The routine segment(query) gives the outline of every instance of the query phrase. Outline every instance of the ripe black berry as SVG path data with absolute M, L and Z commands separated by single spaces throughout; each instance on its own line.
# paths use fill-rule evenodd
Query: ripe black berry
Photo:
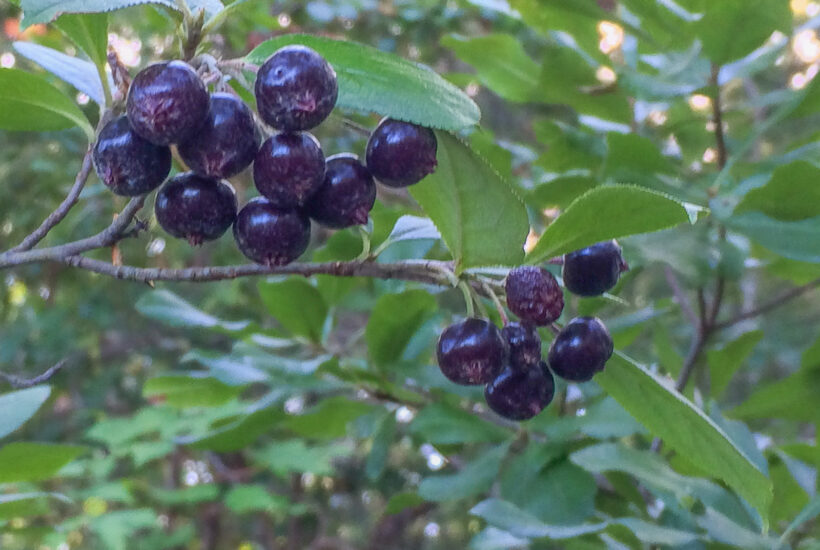
M 234 237 L 241 252 L 247 257 L 257 263 L 272 266 L 285 265 L 295 260 L 306 250 L 310 240 L 310 220 L 296 209 L 281 209 L 263 197 L 257 197 L 248 202 L 238 213 L 233 229 Z
M 171 168 L 171 153 L 168 147 L 154 145 L 134 132 L 126 116 L 122 116 L 107 123 L 98 136 L 92 156 L 95 169 L 101 181 L 117 195 L 135 196 L 147 193 L 159 186 L 167 177 Z
M 200 175 L 215 178 L 228 178 L 240 173 L 253 161 L 259 146 L 253 116 L 249 108 L 239 98 L 227 93 L 215 93 L 210 98 L 210 109 L 206 120 L 193 136 L 178 145 L 179 154 L 191 170 Z
M 525 369 L 538 364 L 541 359 L 541 340 L 536 328 L 531 324 L 525 322 L 521 323 L 513 322 L 505 326 L 502 330 L 502 334 L 508 346 L 510 364 L 512 367 Z
M 199 245 L 204 241 L 217 239 L 230 227 L 236 217 L 237 203 L 235 191 L 227 182 L 199 176 L 190 171 L 176 176 L 164 185 L 157 194 L 155 205 L 156 218 L 163 229 L 174 237 L 185 238 L 193 245 Z
M 545 269 L 534 266 L 523 266 L 512 269 L 507 276 L 505 284 L 507 304 L 511 311 L 523 320 L 531 322 L 539 326 L 547 325 L 560 317 L 564 304 L 563 294 L 554 276 Z
M 485 399 L 490 408 L 501 416 L 513 420 L 527 420 L 537 415 L 552 401 L 555 389 L 554 378 L 549 372 L 544 361 L 527 369 L 520 369 L 508 366 L 485 387 Z
M 436 157 L 437 141 L 434 132 L 430 129 L 410 123 L 388 118 L 384 118 L 372 133 L 368 141 L 366 151 L 366 163 L 369 170 L 378 181 L 390 187 L 405 187 L 416 183 L 435 170 L 437 163 Z
M 613 353 L 613 343 L 610 335 L 606 327 L 600 319 L 593 317 L 582 317 L 573 319 L 561 330 L 552 343 L 548 355 L 549 366 L 556 375 L 568 380 L 582 382 L 590 380 L 596 372 L 603 370 L 606 362 Z
M 336 73 L 324 58 L 315 51 L 305 46 L 293 45 L 278 49 L 259 69 L 255 85 L 255 89 L 258 111 L 264 121 L 278 130 L 287 131 L 308 130 L 318 125 L 329 115 L 336 103 L 338 92 Z
M 305 210 L 310 217 L 325 226 L 338 229 L 354 225 L 362 225 L 367 223 L 369 213 L 375 202 L 376 190 L 373 178 L 365 166 L 360 163 L 354 154 L 340 154 L 327 158 L 324 180 L 319 189 L 306 204 Z
M 292 208 L 303 205 L 321 187 L 325 173 L 325 158 L 319 143 L 310 133 L 281 133 L 271 137 L 263 143 L 255 158 L 253 172 L 255 184 L 260 193 L 270 200 L 274 205 L 284 208 Z
M 470 318 L 447 327 L 440 336 L 437 347 L 437 360 L 442 373 L 451 381 L 464 385 L 477 385 L 489 382 L 502 368 L 506 353 L 504 340 L 496 326 L 485 319 Z
M 127 100 L 127 115 L 135 131 L 147 140 L 159 145 L 165 145 L 182 142 L 191 136 L 205 122 L 209 107 L 209 98 L 206 87 L 193 69 L 187 64 L 181 61 L 172 61 L 153 64 L 144 69 L 134 78 L 129 90 Z
M 597 296 L 614 287 L 618 280 L 621 272 L 627 268 L 620 247 L 615 240 L 598 243 L 586 248 L 569 253 L 564 256 L 563 271 L 562 275 L 564 284 L 567 289 L 575 294 L 582 296 Z

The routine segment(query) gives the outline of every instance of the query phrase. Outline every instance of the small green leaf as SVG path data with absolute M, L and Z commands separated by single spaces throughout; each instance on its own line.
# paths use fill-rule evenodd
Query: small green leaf
M 707 351 L 707 360 L 710 368 L 711 392 L 714 397 L 720 396 L 726 388 L 733 375 L 750 355 L 765 333 L 759 330 L 745 333 L 720 349 L 711 350 Z
M 537 207 L 541 210 L 554 207 L 565 208 L 574 200 L 596 186 L 596 180 L 589 176 L 573 175 L 559 176 L 539 184 L 529 191 L 527 195 L 527 202 Z
M 23 517 L 47 513 L 49 510 L 49 500 L 56 500 L 70 504 L 72 503 L 71 499 L 59 493 L 39 492 L 32 492 L 28 493 L 6 494 L 0 496 L 0 520 L 6 520 L 17 517 Z
M 508 436 L 508 432 L 504 429 L 484 421 L 475 415 L 442 403 L 433 403 L 422 409 L 416 416 L 410 426 L 410 432 L 427 442 L 438 445 L 502 441 Z
M 584 535 L 598 532 L 606 527 L 607 523 L 584 524 L 575 526 L 557 525 L 549 525 L 511 503 L 500 499 L 491 498 L 481 502 L 471 509 L 470 513 L 482 518 L 490 525 L 517 536 L 525 538 L 546 538 L 558 540 L 580 537 Z
M 64 466 L 86 451 L 86 447 L 79 446 L 24 442 L 9 443 L 0 449 L 0 483 L 11 483 L 37 481 L 48 479 Z
M 30 388 L 16 391 L 0 395 L 0 437 L 4 437 L 18 429 L 24 423 L 34 415 L 48 398 L 51 392 L 50 386 L 37 386 Z
M 209 450 L 219 452 L 234 452 L 249 446 L 261 435 L 273 429 L 285 416 L 279 407 L 267 407 L 252 412 L 243 416 L 237 420 L 221 426 L 203 436 L 178 438 L 177 442 L 198 450 Z
M 194 504 L 215 500 L 219 494 L 219 490 L 217 486 L 213 484 L 202 484 L 178 489 L 166 489 L 155 487 L 150 490 L 150 494 L 151 498 L 161 505 L 174 506 Z
M 467 464 L 457 473 L 432 476 L 424 479 L 421 483 L 418 491 L 419 495 L 427 500 L 436 502 L 463 499 L 484 492 L 490 488 L 498 473 L 509 446 L 509 442 L 495 446 L 481 454 L 478 458 Z
M 737 215 L 733 215 L 725 220 L 726 225 L 730 228 L 745 235 L 762 246 L 783 257 L 803 262 L 820 263 L 820 216 L 796 221 L 783 221 L 772 218 L 760 212 L 753 211 Z
M 427 318 L 436 308 L 436 300 L 429 292 L 422 290 L 410 290 L 399 294 L 386 294 L 380 297 L 373 309 L 368 322 L 365 334 L 370 359 L 377 365 L 386 366 L 400 359 L 402 354 L 413 336 Z
M 241 331 L 249 325 L 249 321 L 230 322 L 221 320 L 202 311 L 172 292 L 165 290 L 153 290 L 143 294 L 136 304 L 136 309 L 145 316 L 162 322 L 170 326 L 190 328 L 214 328 L 229 331 Z
M 15 50 L 25 57 L 38 64 L 48 71 L 87 95 L 100 106 L 105 104 L 104 94 L 97 70 L 92 63 L 34 43 L 22 41 L 18 41 L 13 44 Z
M 820 515 L 820 496 L 815 496 L 801 511 L 788 526 L 779 539 L 779 546 L 786 548 L 785 547 L 791 534 L 802 525 Z
M 631 185 L 613 185 L 594 188 L 577 199 L 546 229 L 527 259 L 528 263 L 538 263 L 559 255 L 577 250 L 601 241 L 635 234 L 654 232 L 689 221 L 689 216 L 683 204 L 664 194 Z
M 271 493 L 263 487 L 259 485 L 235 485 L 228 491 L 223 500 L 226 506 L 235 514 L 243 514 L 260 511 L 265 512 L 282 511 L 286 511 L 290 505 L 287 499 L 283 496 Z
M 526 209 L 511 187 L 481 158 L 455 136 L 438 131 L 438 167 L 434 173 L 410 188 L 410 192 L 435 224 L 456 261 L 456 267 L 458 271 L 471 267 L 493 265 L 517 265 L 523 257 L 523 245 L 529 230 L 529 226 Z
M 388 502 L 385 509 L 385 514 L 392 515 L 399 513 L 405 509 L 421 505 L 426 501 L 416 493 L 410 492 L 402 492 L 392 496 Z
M 94 130 L 78 106 L 42 77 L 16 69 L 0 69 L 0 129 L 16 131 L 42 131 L 59 130 L 76 126 L 83 130 L 90 141 L 94 141 Z
M 65 14 L 55 21 L 54 25 L 78 46 L 81 50 L 85 52 L 96 66 L 104 68 L 107 63 L 107 50 L 108 38 L 107 34 L 108 22 L 108 15 L 104 13 L 89 13 L 85 14 Z
M 258 463 L 270 468 L 278 475 L 283 476 L 292 473 L 312 473 L 316 475 L 333 475 L 334 470 L 332 460 L 338 457 L 347 456 L 351 451 L 350 444 L 334 443 L 323 445 L 307 446 L 303 440 L 275 441 L 261 450 L 253 453 L 254 460 Z
M 372 439 L 372 445 L 365 464 L 365 472 L 369 480 L 374 481 L 378 480 L 385 468 L 389 457 L 390 449 L 393 443 L 396 433 L 396 418 L 394 413 L 388 411 L 378 424 Z
M 157 4 L 174 9 L 178 9 L 178 3 L 174 0 L 21 0 L 21 6 L 23 13 L 23 19 L 21 23 L 21 28 L 26 28 L 31 25 L 39 23 L 47 23 L 64 13 L 95 13 L 108 12 L 142 4 Z M 214 15 L 223 9 L 222 3 L 218 0 L 188 0 L 189 7 L 194 11 L 204 9 L 207 14 Z
M 666 174 L 673 173 L 674 169 L 669 159 L 662 154 L 650 139 L 636 134 L 623 134 L 611 131 L 607 136 L 608 153 L 604 168 L 605 175 L 617 181 L 636 181 L 635 178 L 643 179 L 654 174 Z
M 369 412 L 373 409 L 371 405 L 340 396 L 322 400 L 319 404 L 303 414 L 289 417 L 281 423 L 281 426 L 307 438 L 328 439 L 343 437 L 347 432 L 348 424 L 357 418 Z
M 295 334 L 306 337 L 315 342 L 320 342 L 325 320 L 328 312 L 328 308 L 319 291 L 306 280 L 299 278 L 290 278 L 286 280 L 277 282 L 263 281 L 257 285 L 263 302 L 272 316 L 287 330 Z
M 196 375 L 184 375 L 157 376 L 146 381 L 143 387 L 143 394 L 145 398 L 161 397 L 168 405 L 181 408 L 192 407 L 211 407 L 220 405 L 238 396 L 243 388 L 236 386 L 229 386 L 212 377 Z
M 371 47 L 345 40 L 337 40 L 316 36 L 294 34 L 277 37 L 263 43 L 246 56 L 250 62 L 260 64 L 281 47 L 292 44 L 301 44 L 312 48 L 324 56 L 336 71 L 339 85 L 339 94 L 337 106 L 367 113 L 372 112 L 430 127 L 451 130 L 458 130 L 478 123 L 480 116 L 479 108 L 466 94 L 431 70 L 392 54 L 386 53 Z
M 735 214 L 751 211 L 761 212 L 774 219 L 785 221 L 796 221 L 820 216 L 820 168 L 806 161 L 797 161 L 777 168 L 770 179 L 764 186 L 753 189 L 747 193 L 734 210 Z
M 410 240 L 440 240 L 441 236 L 433 223 L 430 219 L 411 215 L 402 215 L 396 222 L 387 239 L 392 243 Z

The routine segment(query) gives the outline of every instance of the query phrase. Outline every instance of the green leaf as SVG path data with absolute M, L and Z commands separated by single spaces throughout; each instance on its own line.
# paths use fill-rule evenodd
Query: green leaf
M 94 131 L 87 119 L 77 105 L 41 76 L 27 73 L 17 69 L 0 69 L 0 129 L 16 131 L 45 131 L 58 130 L 78 126 L 84 131 L 90 142 L 94 140 Z
M 559 255 L 577 250 L 601 241 L 636 234 L 654 232 L 686 222 L 690 219 L 685 206 L 667 195 L 630 185 L 612 185 L 594 188 L 577 199 L 545 230 L 538 242 L 527 258 L 528 263 L 538 263 Z
M 254 461 L 270 468 L 278 475 L 282 476 L 292 473 L 312 473 L 316 475 L 333 475 L 334 469 L 331 462 L 334 458 L 346 456 L 352 451 L 349 444 L 333 443 L 308 447 L 303 440 L 289 440 L 274 442 L 261 450 L 253 453 Z
M 458 58 L 476 69 L 479 81 L 503 98 L 513 101 L 528 102 L 535 96 L 539 82 L 540 67 L 525 52 L 519 40 L 510 34 L 490 34 L 479 37 L 469 38 L 457 35 L 449 35 L 442 38 L 441 45 L 453 50 Z
M 605 370 L 596 376 L 596 381 L 636 419 L 640 422 L 654 435 L 662 439 L 664 443 L 704 471 L 724 481 L 758 510 L 765 523 L 772 498 L 771 482 L 767 478 L 724 432 L 706 415 L 683 396 L 657 378 L 642 366 L 618 352 L 609 361 Z
M 418 413 L 409 427 L 411 433 L 427 442 L 438 445 L 503 441 L 508 435 L 507 431 L 483 420 L 475 415 L 443 403 L 433 403 L 425 407 Z
M 574 175 L 556 177 L 536 186 L 527 193 L 527 202 L 536 206 L 541 210 L 552 207 L 565 208 L 574 200 L 596 186 L 598 182 L 593 178 L 588 176 Z
M 194 361 L 208 367 L 213 377 L 226 384 L 233 386 L 241 386 L 258 382 L 264 382 L 270 380 L 270 375 L 259 368 L 253 359 L 247 356 L 226 355 L 202 351 L 194 349 L 185 354 L 179 362 L 187 362 Z
M 340 396 L 322 400 L 320 403 L 305 413 L 297 416 L 291 416 L 282 422 L 281 426 L 307 438 L 332 439 L 346 436 L 348 424 L 357 418 L 371 411 L 373 406 L 344 397 Z
M 108 12 L 142 4 L 157 4 L 174 9 L 179 9 L 176 0 L 21 0 L 21 6 L 23 13 L 23 19 L 20 25 L 23 29 L 31 25 L 39 23 L 47 23 L 64 13 L 93 13 Z M 222 10 L 223 6 L 219 0 L 188 0 L 189 7 L 194 11 L 202 7 L 208 15 L 213 15 Z
M 0 395 L 0 437 L 4 437 L 18 429 L 24 423 L 34 415 L 48 398 L 52 389 L 48 386 L 37 386 L 30 388 L 16 391 Z
M 673 173 L 674 169 L 669 159 L 662 154 L 650 139 L 636 134 L 623 134 L 611 131 L 607 136 L 608 153 L 604 168 L 604 172 L 606 176 L 618 181 L 640 181 L 654 174 L 666 174 Z
M 245 514 L 259 511 L 263 512 L 286 511 L 290 505 L 287 499 L 280 495 L 272 494 L 263 487 L 259 485 L 235 485 L 228 492 L 223 499 L 226 506 L 235 514 Z
M 71 499 L 59 493 L 43 492 L 30 492 L 28 493 L 6 494 L 0 496 L 0 520 L 6 520 L 17 517 L 23 517 L 47 513 L 49 510 L 48 500 L 58 500 L 64 503 L 71 504 Z
M 403 492 L 392 495 L 385 508 L 385 514 L 392 515 L 399 513 L 403 510 L 423 504 L 426 501 L 416 493 L 412 492 Z
M 175 375 L 156 377 L 147 380 L 143 387 L 143 396 L 147 398 L 161 397 L 168 405 L 181 408 L 192 407 L 211 407 L 220 405 L 238 396 L 243 391 L 241 387 L 227 385 L 212 377 L 190 374 L 192 375 Z
M 147 508 L 120 510 L 107 513 L 92 519 L 89 524 L 89 528 L 100 538 L 103 547 L 110 550 L 127 550 L 132 537 L 137 531 L 157 526 L 157 514 L 154 510 Z
M 447 133 L 437 131 L 438 143 L 438 167 L 434 173 L 410 188 L 410 192 L 435 224 L 455 260 L 458 271 L 471 267 L 493 265 L 517 265 L 523 257 L 523 245 L 529 230 L 529 225 L 525 207 L 513 190 L 483 159 L 479 157 L 457 138 Z
M 787 377 L 765 385 L 759 385 L 748 398 L 730 411 L 730 416 L 743 419 L 766 418 L 776 418 L 799 421 L 814 422 L 820 422 L 820 410 L 814 407 L 804 407 L 797 404 L 811 402 L 812 396 L 820 392 L 820 371 L 805 368 Z
M 584 524 L 575 526 L 555 525 L 549 525 L 511 503 L 500 499 L 491 498 L 481 502 L 471 509 L 470 513 L 482 518 L 490 525 L 519 537 L 528 538 L 570 539 L 593 533 L 599 532 L 606 527 L 607 523 Z
M 8 444 L 0 448 L 0 483 L 9 483 L 39 481 L 47 479 L 52 476 L 64 466 L 86 451 L 87 447 L 68 445 L 49 444 L 28 442 L 17 442 Z
M 706 354 L 710 370 L 711 390 L 714 397 L 720 396 L 725 390 L 734 373 L 739 369 L 752 352 L 764 335 L 763 331 L 758 330 L 745 333 L 720 349 L 710 350 Z
M 380 297 L 373 309 L 367 324 L 365 335 L 369 356 L 372 362 L 380 366 L 386 366 L 400 359 L 402 354 L 413 336 L 429 316 L 436 308 L 436 299 L 427 291 L 415 289 L 398 294 L 386 294 Z
M 802 525 L 820 515 L 820 496 L 815 496 L 801 511 L 788 526 L 783 533 L 779 540 L 778 547 L 785 547 L 791 534 Z
M 770 179 L 764 186 L 753 189 L 747 193 L 734 210 L 735 214 L 751 211 L 761 212 L 774 219 L 785 221 L 796 221 L 820 216 L 820 185 L 817 184 L 820 179 L 820 168 L 806 161 L 797 161 L 777 168 Z
M 743 234 L 762 246 L 781 256 L 794 260 L 813 263 L 820 263 L 820 216 L 791 222 L 774 219 L 760 212 L 747 212 L 739 215 L 733 215 L 725 220 L 726 225 L 731 229 Z
M 379 422 L 372 439 L 372 445 L 365 464 L 365 473 L 368 479 L 372 481 L 378 480 L 385 468 L 388 460 L 391 447 L 395 438 L 397 421 L 394 413 L 388 412 Z
M 13 45 L 15 50 L 23 56 L 38 64 L 62 80 L 70 84 L 80 91 L 86 94 L 99 105 L 105 105 L 104 93 L 96 67 L 92 63 L 34 43 L 17 41 Z
M 249 446 L 263 434 L 273 429 L 285 415 L 281 409 L 273 407 L 268 407 L 253 411 L 232 422 L 221 426 L 203 436 L 178 438 L 177 442 L 198 450 L 209 450 L 219 452 L 235 452 Z
M 104 13 L 89 13 L 87 14 L 65 14 L 55 21 L 54 25 L 84 52 L 85 52 L 96 66 L 104 68 L 107 63 L 107 50 L 108 38 L 107 34 L 108 22 L 108 15 Z
M 441 236 L 433 223 L 430 219 L 411 215 L 402 215 L 396 222 L 387 239 L 392 243 L 410 240 L 440 240 Z
M 189 328 L 215 328 L 233 332 L 242 330 L 249 325 L 249 321 L 227 322 L 210 315 L 195 307 L 172 292 L 165 290 L 153 290 L 143 294 L 136 304 L 136 309 L 145 316 L 162 322 L 170 326 Z
M 321 340 L 323 326 L 328 312 L 328 307 L 318 290 L 307 281 L 301 278 L 291 278 L 278 282 L 262 281 L 257 285 L 263 302 L 272 316 L 287 330 L 295 334 L 307 337 L 313 342 L 317 342 Z
M 457 130 L 477 124 L 480 118 L 480 112 L 477 106 L 466 94 L 431 70 L 397 56 L 354 42 L 300 34 L 293 34 L 278 37 L 262 43 L 246 57 L 251 63 L 260 64 L 281 47 L 292 44 L 301 44 L 312 48 L 326 58 L 336 71 L 339 85 L 339 94 L 337 106 L 367 113 L 372 112 L 415 123 L 424 126 L 449 130 Z
M 150 489 L 150 494 L 151 498 L 161 505 L 174 506 L 193 504 L 215 500 L 219 495 L 219 490 L 217 486 L 213 484 L 202 484 L 178 489 L 166 489 L 155 487 Z
M 489 489 L 498 474 L 503 460 L 509 447 L 509 443 L 505 443 L 496 446 L 482 453 L 478 458 L 467 464 L 456 473 L 428 477 L 421 481 L 418 491 L 419 495 L 427 500 L 436 502 L 463 499 L 484 492 Z

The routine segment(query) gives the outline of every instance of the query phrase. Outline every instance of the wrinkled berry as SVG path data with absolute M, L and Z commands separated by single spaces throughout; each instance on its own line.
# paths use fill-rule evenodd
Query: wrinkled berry
M 159 186 L 167 177 L 171 168 L 171 153 L 168 147 L 154 145 L 137 134 L 132 129 L 126 116 L 122 116 L 107 123 L 98 136 L 93 152 L 93 163 L 100 180 L 117 195 L 135 196 L 147 193 Z
M 360 163 L 354 154 L 338 154 L 327 159 L 324 179 L 319 189 L 306 204 L 305 210 L 312 219 L 325 226 L 338 229 L 355 225 L 362 225 L 367 223 L 369 213 L 375 202 L 376 192 L 374 181 L 368 170 Z
M 451 381 L 464 385 L 473 385 L 484 384 L 490 381 L 502 368 L 506 353 L 505 344 L 500 332 L 495 325 L 484 319 L 470 318 L 446 328 L 440 336 L 437 347 L 437 360 L 442 373 Z
M 508 366 L 485 387 L 485 399 L 490 408 L 501 416 L 513 420 L 527 420 L 537 415 L 552 401 L 555 389 L 554 378 L 549 372 L 544 361 L 527 369 L 520 369 Z
M 567 289 L 577 295 L 584 296 L 596 296 L 602 294 L 616 285 L 620 275 L 626 268 L 621 249 L 616 241 L 611 240 L 598 243 L 586 248 L 569 253 L 564 256 L 563 270 L 562 275 L 564 284 Z
M 210 109 L 205 123 L 188 139 L 178 146 L 179 154 L 192 171 L 200 175 L 215 178 L 229 178 L 241 172 L 253 161 L 259 146 L 252 111 L 237 97 L 227 93 L 214 93 L 210 99 Z
M 437 147 L 436 136 L 431 129 L 414 124 L 385 117 L 371 134 L 366 147 L 366 165 L 376 179 L 388 187 L 404 187 L 417 183 L 429 174 L 433 173 L 437 165 L 436 155 Z
M 502 330 L 502 334 L 508 346 L 510 365 L 517 368 L 527 368 L 537 364 L 541 359 L 541 339 L 534 325 L 525 322 L 523 323 L 512 322 L 505 326 Z
M 248 202 L 239 212 L 235 221 L 233 231 L 236 242 L 241 252 L 247 257 L 257 263 L 272 266 L 286 265 L 299 257 L 307 249 L 310 239 L 310 220 L 296 209 L 281 209 L 262 197 L 257 197 Z
M 338 94 L 338 88 L 335 71 L 325 59 L 315 51 L 307 47 L 299 45 L 290 45 L 277 50 L 259 69 L 255 85 L 258 112 L 266 123 L 279 130 L 286 131 L 308 130 L 320 124 L 330 113 L 335 105 Z
M 319 143 L 310 133 L 281 133 L 271 137 L 263 143 L 256 156 L 253 172 L 256 188 L 275 205 L 284 208 L 292 208 L 303 205 L 321 187 L 325 173 L 325 158 Z
M 580 317 L 571 320 L 559 333 L 553 341 L 549 350 L 548 357 L 549 366 L 556 375 L 571 381 L 582 382 L 590 380 L 596 372 L 603 370 L 606 362 L 611 357 L 614 348 L 612 339 L 606 327 L 600 319 L 593 317 Z
M 236 217 L 237 203 L 235 191 L 227 182 L 199 176 L 190 171 L 176 176 L 164 185 L 157 194 L 155 205 L 155 211 L 158 222 L 165 231 L 175 237 L 187 239 L 192 245 L 198 245 L 205 241 L 217 239 L 230 227 Z
M 209 99 L 207 89 L 195 71 L 187 64 L 181 61 L 172 61 L 153 64 L 145 68 L 134 78 L 129 90 L 127 100 L 127 114 L 134 130 L 144 138 L 158 145 L 165 145 L 182 142 L 193 135 L 205 121 L 208 115 Z
M 523 320 L 531 322 L 539 326 L 547 325 L 560 317 L 564 304 L 563 294 L 554 276 L 545 269 L 534 266 L 523 266 L 512 269 L 509 273 L 505 281 L 506 297 L 508 306 L 513 313 Z

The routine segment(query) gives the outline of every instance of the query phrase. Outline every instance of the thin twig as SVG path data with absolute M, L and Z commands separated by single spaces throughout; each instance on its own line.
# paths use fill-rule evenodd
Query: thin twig
M 9 384 L 13 389 L 22 389 L 29 388 L 48 381 L 67 365 L 68 361 L 67 359 L 62 359 L 54 365 L 41 374 L 29 379 L 23 378 L 5 373 L 0 371 L 0 378 Z
M 716 323 L 714 327 L 716 330 L 728 328 L 742 321 L 756 317 L 775 309 L 800 296 L 816 288 L 820 287 L 820 277 L 804 285 L 796 287 L 782 293 L 770 300 L 751 310 L 744 312 L 724 321 Z

